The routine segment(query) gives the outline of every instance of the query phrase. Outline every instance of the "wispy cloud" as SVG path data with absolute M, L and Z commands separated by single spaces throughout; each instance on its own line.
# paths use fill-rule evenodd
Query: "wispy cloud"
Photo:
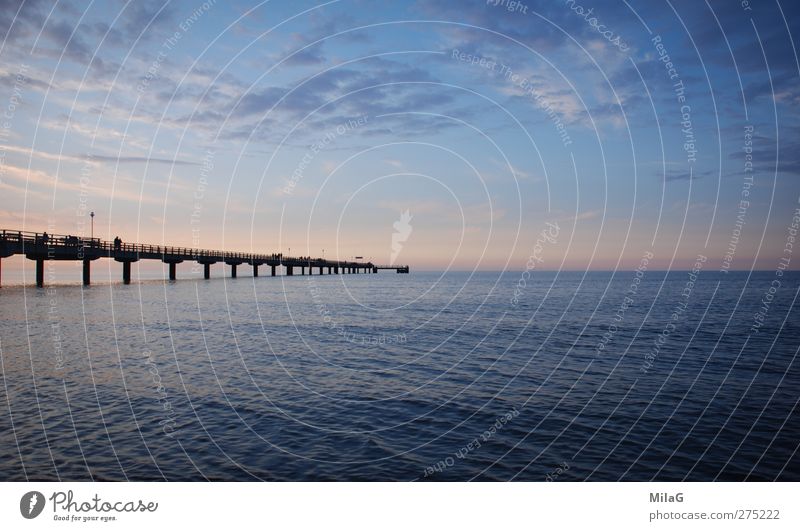
M 164 164 L 180 166 L 198 166 L 202 164 L 201 162 L 189 161 L 177 159 L 172 159 L 152 157 L 134 156 L 116 156 L 98 155 L 94 154 L 90 157 L 96 161 L 124 164 Z

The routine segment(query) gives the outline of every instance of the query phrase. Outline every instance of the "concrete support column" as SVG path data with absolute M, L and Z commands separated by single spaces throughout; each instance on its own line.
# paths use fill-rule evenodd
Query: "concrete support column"
M 254 264 L 253 267 L 253 277 L 258 277 L 258 265 Z
M 305 266 L 301 266 L 301 275 L 305 275 Z
M 36 283 L 37 287 L 43 287 L 44 283 L 44 261 L 42 258 L 38 258 L 35 260 L 36 264 Z
M 376 267 L 373 268 L 373 273 L 376 274 L 378 273 L 378 268 Z
M 169 263 L 169 280 L 173 280 L 172 281 L 176 280 L 176 263 Z
M 123 283 L 126 284 L 130 284 L 131 280 L 131 262 L 129 261 L 124 261 L 126 262 L 122 262 L 123 270 Z
M 293 276 L 293 266 L 286 266 L 286 276 Z
M 338 266 L 334 266 L 334 274 L 339 274 L 339 268 Z
M 237 278 L 237 264 L 231 264 L 231 278 Z
M 273 265 L 271 267 L 271 276 L 276 276 L 276 267 L 277 266 Z
M 321 265 L 319 268 L 319 274 L 322 275 L 323 273 L 323 268 Z
M 87 259 L 83 259 L 83 285 L 87 286 L 90 285 L 90 267 L 91 261 Z
M 206 263 L 202 265 L 204 266 L 204 278 L 206 279 L 210 279 L 210 263 Z

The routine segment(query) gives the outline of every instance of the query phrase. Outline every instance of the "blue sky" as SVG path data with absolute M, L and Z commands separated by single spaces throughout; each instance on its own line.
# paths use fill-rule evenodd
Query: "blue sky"
M 559 225 L 558 237 L 542 251 L 542 269 L 634 269 L 645 253 L 653 252 L 652 268 L 687 268 L 703 253 L 717 269 L 727 258 L 732 269 L 774 269 L 784 250 L 800 192 L 800 140 L 797 116 L 800 67 L 795 48 L 800 14 L 794 3 L 762 1 L 750 8 L 729 1 L 511 2 L 468 2 L 144 2 L 1 2 L 0 94 L 3 110 L 0 227 L 75 234 L 88 233 L 86 211 L 96 211 L 96 236 L 214 248 L 348 257 L 360 254 L 381 263 L 389 260 L 394 222 L 408 209 L 412 228 L 397 259 L 421 269 L 522 269 L 548 222 Z M 752 142 L 752 172 L 746 171 L 745 144 Z

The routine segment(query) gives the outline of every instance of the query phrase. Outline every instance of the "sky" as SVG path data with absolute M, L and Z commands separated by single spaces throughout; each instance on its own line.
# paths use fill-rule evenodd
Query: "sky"
M 406 263 L 419 270 L 635 269 L 647 256 L 650 269 L 690 269 L 700 255 L 716 270 L 775 269 L 791 252 L 793 217 L 800 206 L 800 128 L 798 124 L 800 65 L 794 43 L 799 36 L 800 7 L 794 2 L 502 0 L 421 2 L 159 1 L 57 2 L 0 0 L 0 228 L 86 236 L 93 230 L 87 213 L 95 211 L 94 236 L 149 243 L 347 259 L 358 255 L 377 263 Z M 21 259 L 4 259 L 3 268 L 30 267 Z

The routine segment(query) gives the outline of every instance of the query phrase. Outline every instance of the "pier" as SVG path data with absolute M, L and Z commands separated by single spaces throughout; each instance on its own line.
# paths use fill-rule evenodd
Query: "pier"
M 169 280 L 177 280 L 177 265 L 186 261 L 203 265 L 205 279 L 211 278 L 211 266 L 218 263 L 229 266 L 232 278 L 237 278 L 237 267 L 244 265 L 251 266 L 254 278 L 259 276 L 259 267 L 266 266 L 270 268 L 270 276 L 276 276 L 278 268 L 282 268 L 285 276 L 313 274 L 376 274 L 380 270 L 394 270 L 398 273 L 409 273 L 409 265 L 376 265 L 371 262 L 330 260 L 322 258 L 285 256 L 281 253 L 263 254 L 214 250 L 124 242 L 117 240 L 107 241 L 96 238 L 85 238 L 77 236 L 6 230 L 0 232 L 0 278 L 2 270 L 2 258 L 20 254 L 36 263 L 36 286 L 44 287 L 44 262 L 50 260 L 83 261 L 83 285 L 90 285 L 92 261 L 102 258 L 110 258 L 120 263 L 123 283 L 129 284 L 131 277 L 131 264 L 140 260 L 158 260 L 169 265 Z

